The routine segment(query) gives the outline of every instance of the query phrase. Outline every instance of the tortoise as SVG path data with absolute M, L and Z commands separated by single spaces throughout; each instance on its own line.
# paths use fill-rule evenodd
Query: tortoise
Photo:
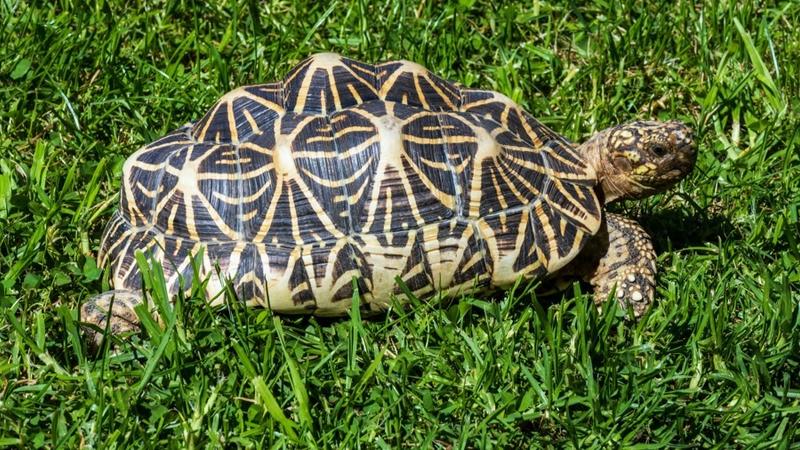
M 366 312 L 385 310 L 393 297 L 403 300 L 408 291 L 419 297 L 508 287 L 518 280 L 588 280 L 598 305 L 613 294 L 638 317 L 653 303 L 656 268 L 650 236 L 632 220 L 603 210 L 606 205 L 617 200 L 642 198 L 667 189 L 689 173 L 697 157 L 691 129 L 680 122 L 636 121 L 602 130 L 580 145 L 571 144 L 502 94 L 447 82 L 416 63 L 400 60 L 371 65 L 331 53 L 321 53 L 302 61 L 280 82 L 240 87 L 226 94 L 198 121 L 181 127 L 132 154 L 124 163 L 119 207 L 105 228 L 97 260 L 109 268 L 112 290 L 96 296 L 81 306 L 82 320 L 100 327 L 117 334 L 139 326 L 134 307 L 143 301 L 142 280 L 135 256 L 140 251 L 162 265 L 170 295 L 191 285 L 197 275 L 205 279 L 208 297 L 218 304 L 228 282 L 241 301 L 283 313 L 310 313 L 326 317 L 346 314 L 356 291 Z M 93 329 L 98 342 L 104 337 Z

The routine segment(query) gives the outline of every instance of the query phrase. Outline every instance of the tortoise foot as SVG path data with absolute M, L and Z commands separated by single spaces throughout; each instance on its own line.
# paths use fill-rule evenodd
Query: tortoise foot
M 109 334 L 115 335 L 138 330 L 139 326 L 139 320 L 134 310 L 136 306 L 142 302 L 142 294 L 138 292 L 125 290 L 111 290 L 95 296 L 82 305 L 80 317 L 83 322 L 97 326 L 102 331 L 98 331 L 93 328 L 87 327 L 85 333 L 88 342 L 96 348 L 101 345 L 105 337 L 105 330 L 108 329 Z

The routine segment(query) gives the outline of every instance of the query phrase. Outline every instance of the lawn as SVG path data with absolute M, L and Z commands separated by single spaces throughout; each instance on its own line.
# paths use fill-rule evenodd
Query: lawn
M 800 448 L 800 63 L 800 2 L 554 2 L 509 0 L 492 6 L 476 1 L 282 1 L 46 2 L 1 1 L 0 11 L 0 446 L 27 448 L 296 447 L 344 448 L 687 447 Z M 601 128 L 636 118 L 680 119 L 694 126 L 700 153 L 694 173 L 667 194 L 610 207 L 640 221 L 656 240 L 659 272 L 656 306 L 637 324 L 611 306 L 599 314 L 579 284 L 554 299 L 537 298 L 527 284 L 492 297 L 412 302 L 376 318 L 361 320 L 357 308 L 342 321 L 275 316 L 264 310 L 245 310 L 230 296 L 230 308 L 209 308 L 199 291 L 167 307 L 170 327 L 150 329 L 96 352 L 87 348 L 79 333 L 78 306 L 108 285 L 96 258 L 102 230 L 117 204 L 122 163 L 134 150 L 186 122 L 198 119 L 216 98 L 237 85 L 277 80 L 307 54 L 332 50 L 370 63 L 395 58 L 411 59 L 463 85 L 495 89 L 511 97 L 552 128 L 577 143 Z M 157 271 L 152 275 L 153 297 L 161 300 Z

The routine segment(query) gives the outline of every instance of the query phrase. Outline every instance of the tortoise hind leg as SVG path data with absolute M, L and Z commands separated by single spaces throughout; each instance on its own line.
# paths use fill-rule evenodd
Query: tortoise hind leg
M 95 296 L 82 305 L 80 317 L 82 321 L 95 325 L 104 331 L 108 323 L 109 334 L 118 335 L 130 331 L 138 330 L 139 320 L 134 309 L 138 304 L 142 303 L 142 293 L 129 290 L 111 290 Z M 99 347 L 104 338 L 104 333 L 87 328 L 86 335 L 89 340 L 95 347 Z M 109 312 L 112 307 L 113 311 Z

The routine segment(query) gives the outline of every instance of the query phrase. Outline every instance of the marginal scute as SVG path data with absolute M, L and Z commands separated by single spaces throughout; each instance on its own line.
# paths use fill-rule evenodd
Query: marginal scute
M 279 82 L 240 87 L 224 95 L 199 121 L 179 129 L 137 151 L 124 164 L 120 208 L 105 229 L 99 259 L 110 266 L 113 287 L 132 291 L 142 288 L 135 256 L 139 250 L 162 264 L 170 293 L 207 278 L 207 294 L 218 302 L 228 282 L 242 301 L 284 312 L 342 315 L 350 309 L 350 301 L 357 292 L 366 311 L 386 309 L 395 297 L 402 300 L 407 291 L 420 298 L 441 291 L 450 294 L 513 284 L 519 277 L 538 278 L 565 266 L 601 226 L 602 210 L 595 191 L 596 173 L 569 142 L 536 120 L 507 97 L 491 91 L 464 88 L 440 78 L 416 63 L 395 60 L 373 66 L 335 54 L 319 54 L 302 61 Z
M 139 275 L 136 259 L 136 253 L 140 252 L 151 255 L 156 243 L 154 233 L 134 227 L 120 213 L 115 213 L 106 229 L 98 256 L 98 260 L 109 266 L 110 276 L 116 286 L 128 286 L 132 290 L 142 289 L 142 281 Z
M 292 264 L 289 279 L 289 295 L 293 304 L 297 306 L 309 305 L 305 308 L 316 308 L 315 298 L 311 288 L 311 281 L 306 269 L 305 263 L 301 257 L 294 260 L 294 264 Z M 302 248 L 294 250 L 295 255 L 299 251 L 302 256 Z
M 530 210 L 529 214 L 532 221 L 538 257 L 548 273 L 553 273 L 563 267 L 574 258 L 583 247 L 590 235 L 585 232 L 566 219 L 546 201 L 537 201 Z
M 414 243 L 412 247 L 404 268 L 400 276 L 400 280 L 402 284 L 398 283 L 395 287 L 394 293 L 400 296 L 406 289 L 414 295 L 418 297 L 426 295 L 434 289 L 434 281 L 432 277 L 431 260 L 425 252 L 423 246 L 424 245 L 426 233 L 424 228 L 416 234 Z
M 468 290 L 473 287 L 487 287 L 491 272 L 491 259 L 484 253 L 483 243 L 473 224 L 466 220 L 460 219 L 455 219 L 450 221 L 428 225 L 421 230 L 422 241 L 421 245 L 430 273 L 433 288 L 440 290 L 450 290 L 454 293 L 464 289 Z
M 492 284 L 501 287 L 507 287 L 513 284 L 520 275 L 532 278 L 546 274 L 546 269 L 541 260 L 532 249 L 536 248 L 536 240 L 528 207 L 514 210 L 504 211 L 480 219 L 477 224 L 485 243 L 486 249 L 494 262 Z
M 362 293 L 364 302 L 373 303 L 384 302 L 387 306 L 390 301 L 390 294 L 395 291 L 395 278 L 402 275 L 415 248 L 418 231 L 399 232 L 390 234 L 360 234 L 353 237 L 354 244 L 359 251 L 371 272 L 371 278 L 368 284 L 368 292 Z

